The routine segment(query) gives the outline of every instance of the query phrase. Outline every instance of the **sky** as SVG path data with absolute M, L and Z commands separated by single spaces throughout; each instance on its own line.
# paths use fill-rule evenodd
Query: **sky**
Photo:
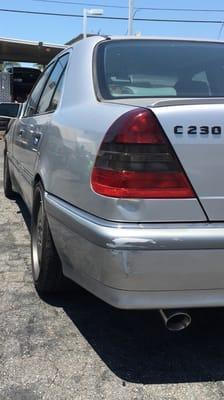
M 59 13 L 76 14 L 82 15 L 84 8 L 99 8 L 104 9 L 104 16 L 127 17 L 128 13 L 128 0 L 29 0 L 0 0 L 0 11 L 1 17 L 0 32 L 0 37 L 14 38 L 35 41 L 41 41 L 51 43 L 64 43 L 82 32 L 82 18 L 20 14 L 1 11 L 3 9 L 34 11 Z M 184 19 L 203 20 L 224 21 L 224 1 L 220 0 L 134 0 L 135 14 L 136 18 Z M 218 38 L 221 30 L 221 37 L 224 41 L 224 23 L 222 31 L 222 24 L 202 23 L 181 23 L 142 21 L 134 21 L 133 28 L 134 33 L 140 33 L 144 35 L 191 37 Z M 88 18 L 88 32 L 115 35 L 122 35 L 127 33 L 127 21 L 95 19 Z M 171 8 L 191 9 L 195 11 L 167 11 L 143 10 L 144 7 Z M 223 11 L 209 12 L 202 11 L 198 12 L 194 9 L 214 9 Z M 110 9 L 110 5 L 115 6 Z M 76 2 L 81 4 L 72 4 Z

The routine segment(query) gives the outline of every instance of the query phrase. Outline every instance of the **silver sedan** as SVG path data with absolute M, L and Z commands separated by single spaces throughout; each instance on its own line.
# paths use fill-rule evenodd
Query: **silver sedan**
M 224 178 L 223 169 L 224 139 L 224 61 L 223 42 L 138 38 L 118 38 L 95 36 L 78 42 L 66 49 L 50 62 L 32 91 L 19 117 L 10 125 L 5 142 L 4 184 L 6 196 L 13 197 L 15 191 L 22 196 L 32 215 L 32 268 L 35 287 L 40 292 L 55 292 L 62 289 L 65 275 L 113 306 L 128 309 L 176 308 L 218 306 L 224 306 Z

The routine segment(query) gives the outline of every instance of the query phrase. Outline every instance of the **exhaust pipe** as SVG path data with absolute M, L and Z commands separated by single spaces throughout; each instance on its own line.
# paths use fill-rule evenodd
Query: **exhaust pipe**
M 173 331 L 178 331 L 182 330 L 186 328 L 190 325 L 191 321 L 191 317 L 186 311 L 182 310 L 178 310 L 166 309 L 167 310 L 160 309 L 160 313 L 168 330 Z

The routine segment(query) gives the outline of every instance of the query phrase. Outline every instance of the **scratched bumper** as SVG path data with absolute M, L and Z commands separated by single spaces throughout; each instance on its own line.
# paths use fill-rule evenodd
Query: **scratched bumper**
M 45 198 L 48 213 L 60 221 L 60 220 L 75 232 L 98 246 L 109 249 L 126 250 L 173 250 L 224 249 L 224 223 L 183 223 L 179 224 L 157 223 L 152 224 L 146 223 L 142 224 L 134 223 L 135 224 L 128 223 L 110 222 L 80 210 L 57 198 L 46 193 Z
M 224 254 L 224 224 L 195 223 L 185 224 L 138 224 L 118 223 L 106 221 L 79 210 L 72 206 L 46 193 L 45 198 L 45 205 L 54 241 L 62 261 L 64 273 L 69 277 L 109 303 L 122 308 L 151 308 L 164 307 L 164 302 L 168 307 L 189 306 L 213 306 L 224 305 L 224 270 L 223 266 Z

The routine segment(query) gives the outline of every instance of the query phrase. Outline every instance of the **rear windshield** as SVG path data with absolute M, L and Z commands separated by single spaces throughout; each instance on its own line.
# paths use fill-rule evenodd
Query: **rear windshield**
M 97 49 L 97 77 L 100 94 L 104 99 L 129 98 L 154 97 L 224 97 L 224 44 L 220 43 L 194 42 L 167 40 L 112 40 L 100 44 Z

